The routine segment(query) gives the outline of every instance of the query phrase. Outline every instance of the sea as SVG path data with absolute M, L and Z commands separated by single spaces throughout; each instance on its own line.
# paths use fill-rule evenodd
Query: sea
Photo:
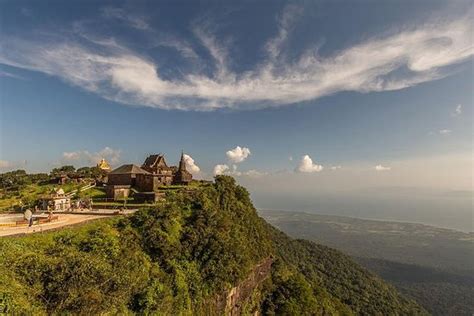
M 309 196 L 296 196 L 281 194 L 252 194 L 252 198 L 257 209 L 265 209 L 291 211 L 300 211 L 317 214 L 346 216 L 365 219 L 416 223 L 467 232 L 473 232 L 473 203 L 472 192 L 450 192 L 442 195 L 416 194 L 317 194 Z

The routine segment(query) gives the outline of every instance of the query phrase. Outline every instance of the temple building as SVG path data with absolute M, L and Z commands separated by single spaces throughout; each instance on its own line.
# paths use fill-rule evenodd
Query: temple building
M 182 151 L 181 157 L 178 168 L 176 171 L 173 176 L 173 183 L 176 184 L 190 184 L 188 183 L 192 181 L 192 174 L 186 170 L 186 163 L 184 158 L 184 154 Z
M 155 182 L 159 185 L 169 185 L 173 183 L 173 173 L 172 169 L 167 165 L 163 154 L 156 154 L 148 156 L 142 166 L 142 170 L 143 169 L 147 171 L 151 174 L 146 176 L 150 178 L 153 177 Z
M 97 164 L 97 168 L 101 169 L 102 171 L 109 172 L 111 171 L 111 168 L 108 162 L 103 158 L 102 158 L 100 162 Z
M 131 188 L 136 185 L 136 180 L 138 175 L 145 174 L 149 173 L 138 166 L 131 164 L 125 164 L 115 169 L 108 174 L 108 177 L 106 189 L 106 194 L 108 198 L 113 198 L 114 200 L 127 198 L 129 196 Z
M 188 185 L 192 180 L 192 174 L 186 170 L 186 165 L 183 152 L 178 166 L 168 166 L 163 154 L 154 154 L 147 157 L 141 167 L 132 164 L 124 165 L 112 171 L 108 175 L 108 181 L 106 189 L 107 197 L 115 199 L 125 198 L 129 195 L 132 188 L 136 189 L 140 194 L 148 192 L 148 196 L 153 196 L 155 200 L 160 187 L 174 184 L 179 185 Z

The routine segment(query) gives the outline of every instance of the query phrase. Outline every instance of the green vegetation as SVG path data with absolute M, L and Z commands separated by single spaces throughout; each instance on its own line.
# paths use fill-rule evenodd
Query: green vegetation
M 270 273 L 263 283 L 252 284 L 250 298 L 237 303 L 242 314 L 252 314 L 258 310 L 264 315 L 342 315 L 363 314 L 386 315 L 407 315 L 426 314 L 414 303 L 405 299 L 390 286 L 352 262 L 349 258 L 334 250 L 305 241 L 291 239 L 258 217 L 245 188 L 237 185 L 232 177 L 218 176 L 214 184 L 191 191 L 171 194 L 166 203 L 143 209 L 128 218 L 109 219 L 50 233 L 0 239 L 0 294 L 5 314 L 96 314 L 219 315 L 224 313 L 228 291 L 245 280 L 259 263 L 273 257 L 273 263 Z
M 46 195 L 50 194 L 53 189 L 61 187 L 66 193 L 70 192 L 84 186 L 84 184 L 69 183 L 61 186 L 53 184 L 26 184 L 15 190 L 3 190 L 0 194 L 0 213 L 2 210 L 6 211 L 10 211 L 19 209 L 21 207 L 33 207 L 39 198 Z
M 415 300 L 431 313 L 435 315 L 472 315 L 474 311 L 474 285 L 472 257 L 474 250 L 474 234 L 461 232 L 418 224 L 367 220 L 344 217 L 280 211 L 260 211 L 261 215 L 271 223 L 293 237 L 306 239 L 333 247 L 353 256 L 354 260 L 391 283 L 402 293 Z
M 385 260 L 369 258 L 361 258 L 359 257 L 354 259 L 368 269 L 379 275 L 384 279 L 396 286 L 399 291 L 407 296 L 412 298 L 434 315 L 438 315 L 442 316 L 449 315 L 462 315 L 471 316 L 474 311 L 474 303 L 472 299 L 474 296 L 474 279 L 472 275 L 454 273 L 443 270 L 423 266 L 408 264 Z
M 80 178 L 93 180 L 100 179 L 103 175 L 102 171 L 95 167 L 84 167 L 77 170 L 72 166 L 64 166 L 59 168 L 54 168 L 49 175 L 44 173 L 36 174 L 28 174 L 23 170 L 18 170 L 0 174 L 0 212 L 18 210 L 22 208 L 32 208 L 39 198 L 50 193 L 53 189 L 61 187 L 66 193 L 73 191 L 85 186 L 87 184 L 74 181 L 61 185 L 55 184 L 53 180 L 60 175 L 66 175 L 73 178 Z M 79 196 L 97 198 L 105 196 L 104 191 L 97 188 L 88 191 L 80 192 Z

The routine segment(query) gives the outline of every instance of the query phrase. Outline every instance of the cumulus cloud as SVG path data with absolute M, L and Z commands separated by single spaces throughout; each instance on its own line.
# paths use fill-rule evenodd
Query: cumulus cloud
M 226 155 L 229 160 L 234 163 L 239 163 L 245 161 L 251 153 L 249 149 L 250 148 L 237 146 L 233 149 L 226 152 Z
M 236 177 L 240 177 L 259 178 L 265 176 L 269 174 L 268 172 L 259 171 L 255 169 L 251 169 L 246 171 L 239 171 L 237 165 L 232 165 L 230 168 L 228 165 L 224 164 L 219 164 L 214 167 L 214 175 L 228 175 Z
M 301 160 L 299 164 L 296 168 L 295 170 L 298 172 L 307 173 L 319 172 L 323 170 L 323 166 L 313 163 L 313 161 L 309 155 L 304 155 Z
M 80 161 L 81 162 L 91 164 L 95 164 L 99 162 L 103 158 L 113 165 L 117 164 L 120 159 L 121 151 L 108 147 L 106 147 L 101 150 L 97 152 L 91 153 L 86 150 L 82 150 L 70 152 L 63 152 L 62 157 L 64 162 Z
M 196 164 L 193 158 L 190 156 L 186 154 L 183 155 L 187 170 L 191 173 L 194 174 L 196 174 L 200 172 L 200 167 L 196 165 Z
M 186 71 L 177 79 L 166 79 L 160 70 L 160 65 L 150 57 L 123 46 L 96 43 L 92 45 L 73 38 L 47 37 L 44 32 L 28 40 L 4 35 L 0 40 L 1 46 L 9 49 L 0 50 L 0 64 L 37 71 L 60 78 L 66 82 L 97 94 L 107 99 L 127 104 L 167 109 L 210 111 L 222 108 L 250 109 L 291 104 L 315 99 L 342 91 L 364 92 L 397 90 L 445 77 L 452 72 L 447 67 L 467 60 L 474 55 L 471 34 L 472 9 L 464 16 L 454 16 L 444 21 L 437 21 L 407 28 L 401 31 L 368 39 L 324 56 L 319 55 L 317 50 L 313 49 L 300 52 L 299 56 L 290 60 L 281 54 L 291 35 L 293 17 L 303 13 L 291 7 L 280 17 L 278 33 L 263 44 L 268 53 L 254 68 L 241 73 L 230 70 L 231 56 L 226 48 L 209 29 L 194 27 L 194 36 L 206 48 L 213 59 L 215 72 L 211 73 L 202 69 Z M 144 30 L 150 26 L 144 22 L 131 17 L 122 10 L 114 8 L 103 11 L 107 17 L 126 20 L 137 29 Z
M 216 177 L 216 175 L 221 175 L 225 173 L 225 172 L 229 170 L 229 166 L 225 164 L 219 164 L 214 167 L 213 173 Z
M 377 165 L 373 168 L 377 171 L 387 171 L 391 170 L 391 167 L 381 165 Z

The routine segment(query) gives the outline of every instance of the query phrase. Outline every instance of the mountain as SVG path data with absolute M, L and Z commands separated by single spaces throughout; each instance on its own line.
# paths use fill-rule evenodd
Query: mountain
M 403 294 L 415 300 L 433 315 L 472 315 L 474 311 L 474 285 L 472 256 L 474 249 L 474 234 L 419 224 L 369 220 L 346 217 L 292 212 L 263 210 L 258 212 L 268 221 L 294 238 L 302 238 L 333 247 L 352 256 L 355 261 L 392 284 Z
M 0 239 L 0 311 L 9 314 L 135 314 L 190 315 L 252 314 L 273 315 L 422 315 L 428 313 L 417 304 L 401 295 L 392 287 L 354 262 L 347 256 L 333 249 L 308 241 L 292 239 L 266 222 L 258 216 L 246 189 L 237 185 L 232 177 L 218 176 L 214 184 L 181 193 L 169 193 L 165 203 L 141 210 L 129 217 L 108 219 L 49 233 Z

